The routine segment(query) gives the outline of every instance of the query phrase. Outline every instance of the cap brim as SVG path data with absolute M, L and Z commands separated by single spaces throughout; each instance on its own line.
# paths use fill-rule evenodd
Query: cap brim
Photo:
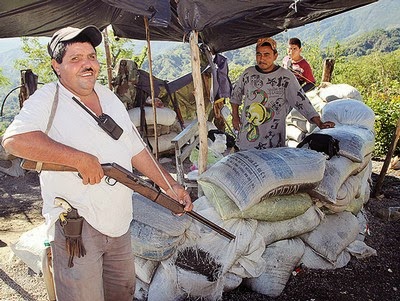
M 71 33 L 65 33 L 55 37 L 48 45 L 48 51 L 51 57 L 53 57 L 53 52 L 57 45 L 61 42 L 63 42 L 71 40 L 81 35 L 83 35 L 87 36 L 93 46 L 93 47 L 97 47 L 102 41 L 102 35 L 98 28 L 92 25 L 89 25 L 79 30 L 79 29 L 70 28 L 66 28 L 66 30 L 71 29 Z

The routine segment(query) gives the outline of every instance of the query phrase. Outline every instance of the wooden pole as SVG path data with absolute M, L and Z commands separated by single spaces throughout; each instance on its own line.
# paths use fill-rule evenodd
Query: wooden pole
M 107 31 L 107 27 L 102 31 L 103 37 L 105 50 L 107 70 L 107 76 L 109 88 L 112 90 L 112 71 L 111 56 L 110 52 L 108 35 Z
M 380 173 L 373 192 L 372 195 L 374 197 L 378 196 L 380 194 L 384 179 L 392 157 L 395 149 L 396 149 L 397 144 L 400 137 L 400 117 L 397 122 L 396 129 L 392 139 L 391 145 L 390 146 Z
M 198 170 L 199 174 L 203 173 L 206 169 L 207 165 L 207 155 L 208 151 L 207 134 L 207 123 L 205 111 L 205 107 L 203 91 L 203 85 L 201 76 L 200 59 L 200 54 L 198 44 L 198 32 L 192 31 L 189 39 L 191 51 L 191 60 L 193 81 L 194 85 L 194 89 L 193 93 L 196 101 L 196 105 L 197 115 L 199 127 L 199 147 Z
M 149 76 L 151 92 L 152 106 L 153 109 L 154 125 L 155 149 L 155 156 L 158 161 L 158 155 L 159 151 L 158 144 L 157 121 L 157 116 L 155 103 L 155 99 L 154 84 L 152 72 L 152 62 L 151 49 L 150 36 L 150 32 L 148 20 L 146 16 L 144 16 L 144 21 L 146 33 L 147 47 L 147 53 L 149 64 Z
M 334 59 L 327 59 L 324 61 L 322 77 L 322 82 L 330 82 L 332 77 L 335 61 Z

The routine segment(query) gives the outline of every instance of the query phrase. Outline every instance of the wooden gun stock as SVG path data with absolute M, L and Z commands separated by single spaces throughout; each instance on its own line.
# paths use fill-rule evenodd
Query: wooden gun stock
M 235 235 L 222 228 L 194 211 L 184 211 L 184 206 L 175 200 L 132 173 L 116 163 L 107 163 L 102 165 L 102 167 L 106 176 L 128 187 L 138 193 L 160 205 L 168 209 L 175 214 L 180 214 L 184 213 L 188 215 L 222 235 L 230 240 L 235 239 Z M 40 170 L 47 171 L 66 171 L 77 172 L 76 168 L 50 163 L 43 163 Z M 22 160 L 21 167 L 27 170 L 36 170 L 37 162 L 28 160 Z

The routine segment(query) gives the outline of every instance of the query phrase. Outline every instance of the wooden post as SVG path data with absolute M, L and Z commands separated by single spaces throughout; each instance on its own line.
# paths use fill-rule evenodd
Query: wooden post
M 108 84 L 110 89 L 112 90 L 112 74 L 111 57 L 109 45 L 108 33 L 107 32 L 107 27 L 102 31 L 103 36 L 105 51 L 106 58 L 107 74 Z
M 199 125 L 199 147 L 198 170 L 199 174 L 203 173 L 206 169 L 207 165 L 208 143 L 207 142 L 207 123 L 205 111 L 205 107 L 203 91 L 203 85 L 201 76 L 200 59 L 200 54 L 198 44 L 198 32 L 192 31 L 189 39 L 191 51 L 191 60 L 193 81 L 194 85 L 194 89 L 193 93 L 195 97 L 196 103 L 197 116 Z
M 334 59 L 327 59 L 324 61 L 322 77 L 322 82 L 330 82 L 331 80 L 332 75 L 334 67 L 335 61 Z
M 373 198 L 374 197 L 378 196 L 380 194 L 384 179 L 392 157 L 395 149 L 396 149 L 397 144 L 400 137 L 400 117 L 397 122 L 396 129 L 392 139 L 392 141 L 387 154 L 383 165 L 379 176 L 372 194 Z
M 154 84 L 152 72 L 152 62 L 151 49 L 150 36 L 150 32 L 148 20 L 146 16 L 144 16 L 144 21 L 146 33 L 147 47 L 147 53 L 149 65 L 149 75 L 151 94 L 153 113 L 154 123 L 154 127 L 155 149 L 155 156 L 158 161 L 158 155 L 159 151 L 158 144 L 157 121 L 157 116 L 155 103 L 155 99 Z

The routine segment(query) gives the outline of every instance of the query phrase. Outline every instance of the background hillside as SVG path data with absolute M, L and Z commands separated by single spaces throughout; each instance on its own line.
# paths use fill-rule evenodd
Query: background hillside
M 284 57 L 286 41 L 291 37 L 297 36 L 304 42 L 303 53 L 313 66 L 317 81 L 320 77 L 322 59 L 327 56 L 338 58 L 348 57 L 347 61 L 370 54 L 374 51 L 390 53 L 400 48 L 400 20 L 398 16 L 400 5 L 400 0 L 379 0 L 378 2 L 308 25 L 286 31 L 273 37 L 278 41 L 279 55 L 278 62 Z M 158 42 L 152 42 L 153 74 L 158 78 L 171 81 L 191 71 L 190 56 L 190 51 L 188 43 Z M 0 39 L 0 64 L 1 74 L 8 79 L 9 83 L 0 85 L 0 102 L 2 103 L 6 95 L 14 88 L 20 85 L 20 71 L 15 66 L 15 60 L 26 57 L 21 48 L 19 39 Z M 228 59 L 231 79 L 234 80 L 244 67 L 254 64 L 254 44 L 247 47 L 230 51 L 223 53 Z M 10 95 L 4 108 L 4 116 L 0 118 L 0 133 L 11 120 L 18 110 L 18 89 Z M 133 40 L 134 54 L 139 54 L 146 43 Z M 148 70 L 148 63 L 146 59 L 141 69 Z M 39 43 L 45 43 L 49 38 L 41 38 Z M 50 64 L 44 63 L 50 70 Z M 104 48 L 98 51 L 104 53 Z M 47 60 L 47 55 L 43 55 Z M 339 67 L 334 69 L 339 71 Z

